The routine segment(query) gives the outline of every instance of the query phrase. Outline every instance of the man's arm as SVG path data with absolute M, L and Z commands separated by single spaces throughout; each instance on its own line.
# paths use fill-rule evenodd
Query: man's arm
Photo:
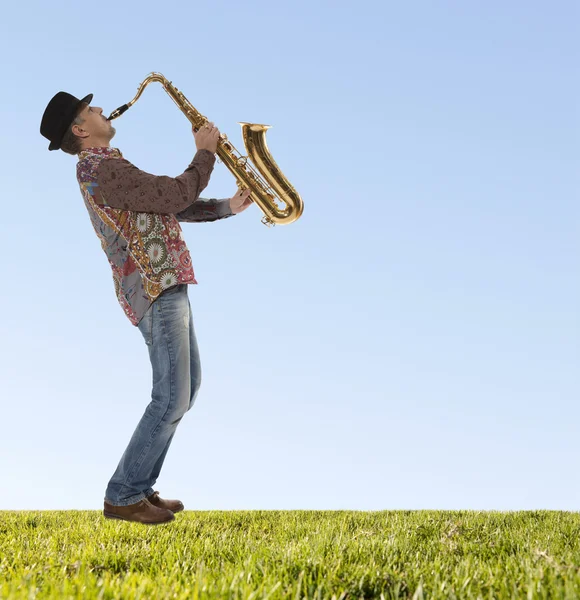
M 150 213 L 171 214 L 179 213 L 197 201 L 200 194 L 207 185 L 215 163 L 215 155 L 207 149 L 199 149 L 185 172 L 177 177 L 157 176 L 141 170 L 125 159 L 103 159 L 97 170 L 96 184 L 93 188 L 93 197 L 97 204 L 119 209 Z
M 231 209 L 230 199 L 208 199 L 199 197 L 195 202 L 182 211 L 175 215 L 178 221 L 183 222 L 210 222 L 230 217 L 234 214 Z

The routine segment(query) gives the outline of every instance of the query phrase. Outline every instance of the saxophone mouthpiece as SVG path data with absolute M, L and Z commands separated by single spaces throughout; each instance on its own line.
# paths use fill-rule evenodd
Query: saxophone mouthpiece
M 122 115 L 122 114 L 128 110 L 129 106 L 128 104 L 124 104 L 111 113 L 107 120 L 110 121 L 117 118 Z

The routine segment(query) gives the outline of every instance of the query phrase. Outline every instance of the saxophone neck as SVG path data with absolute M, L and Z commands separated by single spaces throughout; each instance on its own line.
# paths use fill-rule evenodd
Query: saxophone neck
M 171 86 L 171 84 L 161 73 L 153 72 L 147 76 L 147 77 L 139 86 L 136 96 L 129 102 L 123 105 L 112 112 L 108 119 L 110 121 L 119 117 L 131 107 L 140 97 L 146 86 L 155 81 L 160 82 L 167 90 L 167 86 Z

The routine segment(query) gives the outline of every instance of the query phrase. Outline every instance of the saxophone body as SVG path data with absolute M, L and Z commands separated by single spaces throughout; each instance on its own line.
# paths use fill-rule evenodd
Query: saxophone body
M 221 133 L 216 152 L 219 158 L 234 176 L 240 189 L 251 189 L 250 197 L 263 213 L 262 223 L 268 225 L 292 223 L 300 217 L 303 211 L 303 202 L 300 196 L 284 175 L 270 154 L 266 141 L 266 133 L 269 125 L 246 123 L 239 123 L 242 127 L 242 138 L 248 156 L 241 155 L 230 142 L 225 134 Z M 153 72 L 139 86 L 136 96 L 128 103 L 120 107 L 110 114 L 109 121 L 119 117 L 138 100 L 146 86 L 153 82 L 159 82 L 197 131 L 209 120 L 199 113 L 181 92 L 161 74 Z M 285 206 L 278 206 L 281 201 Z

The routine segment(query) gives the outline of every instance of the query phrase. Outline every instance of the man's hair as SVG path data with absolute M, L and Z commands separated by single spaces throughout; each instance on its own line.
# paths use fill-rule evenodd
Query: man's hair
M 73 125 L 82 125 L 85 120 L 83 117 L 79 116 L 82 111 L 87 105 L 86 103 L 82 103 L 77 111 L 74 119 L 65 134 L 62 140 L 60 149 L 65 152 L 72 155 L 78 155 L 82 149 L 82 139 L 74 134 L 72 130 Z

